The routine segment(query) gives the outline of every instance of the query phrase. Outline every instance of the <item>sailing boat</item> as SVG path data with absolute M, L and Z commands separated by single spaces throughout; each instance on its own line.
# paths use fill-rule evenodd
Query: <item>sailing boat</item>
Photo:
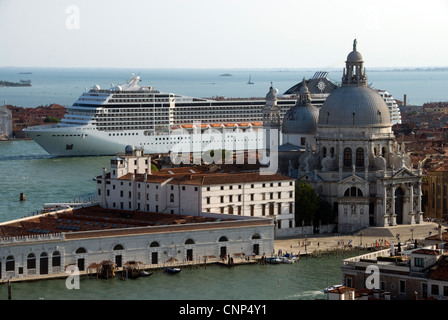
M 248 84 L 253 84 L 255 83 L 251 81 L 251 74 L 247 83 Z

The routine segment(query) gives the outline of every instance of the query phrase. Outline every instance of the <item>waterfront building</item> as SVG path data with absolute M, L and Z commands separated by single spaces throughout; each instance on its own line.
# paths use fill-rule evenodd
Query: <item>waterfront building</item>
M 427 178 L 426 187 L 427 201 L 425 207 L 425 214 L 426 218 L 434 219 L 437 221 L 448 220 L 448 164 L 444 164 L 436 168 L 427 171 Z
M 218 213 L 234 216 L 269 217 L 276 223 L 275 235 L 287 235 L 294 229 L 294 203 L 295 179 L 278 174 L 260 174 L 260 168 L 248 170 L 244 170 L 244 166 L 237 168 L 233 166 L 219 165 L 183 167 L 164 169 L 159 171 L 151 170 L 151 160 L 149 156 L 144 154 L 142 149 L 128 146 L 126 153 L 111 160 L 110 173 L 104 169 L 102 176 L 97 177 L 98 200 L 101 206 L 106 209 L 135 210 L 146 212 L 156 212 L 174 214 L 185 214 L 200 216 L 202 212 Z
M 356 257 L 345 259 L 341 268 L 342 274 L 343 285 L 358 291 L 364 291 L 370 288 L 374 293 L 372 298 L 379 299 L 381 297 L 386 300 L 400 300 L 427 299 L 448 300 L 448 264 L 447 256 L 443 249 L 439 249 L 435 246 L 427 246 L 429 247 L 408 249 L 401 252 L 396 252 L 397 247 L 365 254 Z
M 131 265 L 141 268 L 160 268 L 166 266 L 218 262 L 223 257 L 236 257 L 269 254 L 273 251 L 273 223 L 271 219 L 203 213 L 199 216 L 142 212 L 106 209 L 96 206 L 74 209 L 66 209 L 7 222 L 0 223 L 0 278 L 12 281 L 21 281 L 70 276 L 72 268 L 77 268 L 81 275 L 85 274 L 96 273 L 104 263 L 112 263 L 118 270 Z
M 320 109 L 315 136 L 315 148 L 308 147 L 299 157 L 298 179 L 307 181 L 316 189 L 317 193 L 331 205 L 338 216 L 338 231 L 343 232 L 351 232 L 370 226 L 387 226 L 401 224 L 412 224 L 422 222 L 421 197 L 421 168 L 413 168 L 410 157 L 406 151 L 404 144 L 399 145 L 394 136 L 389 109 L 384 100 L 378 93 L 367 85 L 367 78 L 362 56 L 357 50 L 355 41 L 353 49 L 348 56 L 342 78 L 342 85 L 328 96 Z
M 6 104 L 2 105 L 4 106 L 0 106 L 0 140 L 4 140 L 7 139 L 12 138 L 13 134 L 12 125 L 12 112 L 6 106 Z

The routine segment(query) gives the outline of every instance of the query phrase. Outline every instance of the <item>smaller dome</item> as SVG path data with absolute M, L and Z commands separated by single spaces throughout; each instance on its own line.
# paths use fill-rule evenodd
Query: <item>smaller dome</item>
M 127 154 L 131 154 L 135 151 L 135 147 L 131 145 L 127 145 L 125 148 L 125 153 Z
M 303 105 L 297 104 L 287 111 L 283 119 L 282 128 L 282 133 L 287 134 L 295 134 L 299 133 L 306 134 L 314 134 L 317 130 L 317 126 L 319 114 L 319 109 L 312 105 Z
M 358 51 L 354 50 L 347 56 L 347 61 L 345 61 L 350 63 L 356 62 L 363 62 L 363 60 L 362 56 Z
M 272 87 L 272 84 L 270 88 L 270 89 L 266 96 L 266 100 L 269 101 L 273 101 L 277 100 L 277 97 L 278 89 Z

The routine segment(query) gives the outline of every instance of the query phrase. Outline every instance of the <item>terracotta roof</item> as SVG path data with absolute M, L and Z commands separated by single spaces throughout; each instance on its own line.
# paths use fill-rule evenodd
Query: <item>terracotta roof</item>
M 208 167 L 200 166 L 202 167 L 183 167 L 168 169 L 164 169 L 158 172 L 154 172 L 147 175 L 147 182 L 162 183 L 172 179 L 169 183 L 176 184 L 203 185 L 228 184 L 257 182 L 288 181 L 293 181 L 294 179 L 283 175 L 277 174 L 263 175 L 258 171 L 240 172 L 242 171 L 225 171 L 218 168 L 214 171 L 210 172 Z M 134 174 L 134 180 L 143 182 L 144 178 L 144 174 Z M 119 178 L 119 180 L 125 180 L 130 181 L 133 174 L 129 173 Z M 106 178 L 110 178 L 110 174 L 107 174 Z
M 216 219 L 198 216 L 192 216 L 173 214 L 157 213 L 134 211 L 105 209 L 99 206 L 95 206 L 69 211 L 46 214 L 32 217 L 32 219 L 26 218 L 11 223 L 7 223 L 0 225 L 0 237 L 11 237 L 43 234 L 68 233 L 79 231 L 84 231 L 116 229 L 123 229 L 139 227 L 200 223 L 216 221 Z M 229 218 L 220 220 L 236 220 L 229 217 Z
M 441 253 L 437 250 L 425 249 L 419 249 L 414 251 L 411 253 L 419 254 L 434 255 L 438 255 Z

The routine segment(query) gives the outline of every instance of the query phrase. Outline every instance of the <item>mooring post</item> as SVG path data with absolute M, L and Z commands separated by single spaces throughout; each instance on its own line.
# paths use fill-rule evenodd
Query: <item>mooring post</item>
M 12 287 L 10 282 L 8 279 L 8 300 L 12 300 Z

